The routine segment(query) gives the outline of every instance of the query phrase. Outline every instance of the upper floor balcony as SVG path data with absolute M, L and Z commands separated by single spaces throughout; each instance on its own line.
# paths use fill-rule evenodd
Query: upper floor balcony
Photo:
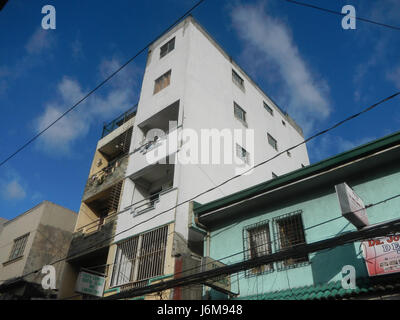
M 103 124 L 103 129 L 101 137 L 102 138 L 121 126 L 136 115 L 138 105 L 137 104 L 122 114 L 112 121 L 107 124 Z

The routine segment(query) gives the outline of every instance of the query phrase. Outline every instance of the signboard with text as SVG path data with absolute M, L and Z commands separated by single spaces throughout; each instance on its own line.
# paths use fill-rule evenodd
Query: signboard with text
M 343 217 L 344 217 L 359 229 L 368 225 L 368 221 L 367 212 L 364 204 L 362 200 L 354 191 L 354 190 L 345 183 L 340 183 L 342 184 L 335 185 L 335 187 L 339 202 Z
M 363 253 L 367 268 L 369 276 L 374 276 L 387 274 L 392 273 L 400 272 L 400 235 L 396 235 L 387 237 L 377 238 L 365 241 L 362 243 L 363 249 Z
M 105 283 L 105 277 L 91 273 L 83 271 L 82 270 L 79 274 L 76 286 L 76 292 L 89 295 L 100 297 L 104 296 L 103 295 Z

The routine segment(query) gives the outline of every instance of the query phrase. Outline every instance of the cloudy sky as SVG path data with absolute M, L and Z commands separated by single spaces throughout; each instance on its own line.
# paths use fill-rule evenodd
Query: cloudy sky
M 341 17 L 292 4 L 282 0 L 254 1 L 239 1 L 207 0 L 192 14 L 259 85 L 302 126 L 308 136 L 400 90 L 400 42 L 399 31 L 357 21 L 356 30 L 344 30 L 341 26 Z M 120 0 L 108 1 L 82 1 L 70 0 L 34 1 L 12 0 L 0 13 L 0 108 L 2 112 L 2 125 L 0 129 L 0 162 L 80 99 L 119 66 L 162 32 L 167 26 L 196 2 L 191 0 L 135 1 Z M 49 130 L 34 143 L 0 168 L 0 217 L 11 219 L 45 199 L 78 211 L 93 153 L 103 125 L 137 103 L 144 69 L 145 55 L 143 54 L 75 110 Z M 307 145 L 312 163 L 399 130 L 400 120 L 400 101 L 396 99 Z M 347 4 L 354 5 L 358 16 L 393 25 L 400 25 L 400 2 L 396 0 L 349 0 L 343 1 L 303 0 L 308 3 L 339 11 Z M 50 3 L 56 7 L 56 30 L 41 29 L 42 7 Z

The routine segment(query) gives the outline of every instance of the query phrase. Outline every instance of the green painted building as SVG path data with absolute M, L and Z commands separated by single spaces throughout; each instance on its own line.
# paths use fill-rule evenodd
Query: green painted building
M 400 193 L 400 132 L 398 132 L 327 159 L 236 193 L 205 204 L 194 203 L 191 227 L 204 232 L 204 255 L 225 264 L 231 264 L 262 255 L 273 253 L 297 244 L 314 242 L 357 230 L 355 226 L 343 217 L 334 185 L 346 182 L 366 204 L 369 224 L 384 222 L 393 219 L 400 218 L 400 197 L 391 198 Z M 362 242 L 357 242 L 311 253 L 299 258 L 276 262 L 251 269 L 230 276 L 230 295 L 206 286 L 203 294 L 205 299 L 332 299 L 355 298 L 365 299 L 382 298 L 395 299 L 400 297 L 400 273 L 393 272 L 385 275 L 369 276 L 362 250 Z M 343 266 L 354 266 L 355 276 L 355 287 L 342 287 L 342 279 L 348 275 L 347 271 L 342 273 Z

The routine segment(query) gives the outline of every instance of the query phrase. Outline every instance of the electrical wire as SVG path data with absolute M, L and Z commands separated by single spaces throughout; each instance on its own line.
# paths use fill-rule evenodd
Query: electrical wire
M 329 9 L 321 7 L 307 3 L 302 2 L 293 0 L 281 0 L 289 3 L 305 7 L 314 9 L 328 13 L 343 16 L 347 16 L 347 14 L 342 12 Z M 355 16 L 354 17 L 355 19 L 361 21 L 373 24 L 392 29 L 393 30 L 400 31 L 400 27 L 391 25 L 384 23 L 379 22 L 369 19 L 361 17 Z
M 21 146 L 15 151 L 3 160 L 0 163 L 0 167 L 3 165 L 20 152 L 42 135 L 55 124 L 78 106 L 117 74 L 129 64 L 155 42 L 159 37 L 170 30 L 178 24 L 182 20 L 187 16 L 201 4 L 206 0 L 200 0 L 165 30 L 153 40 L 140 50 L 136 54 L 130 58 L 113 72 L 96 86 L 78 101 L 47 126 Z

